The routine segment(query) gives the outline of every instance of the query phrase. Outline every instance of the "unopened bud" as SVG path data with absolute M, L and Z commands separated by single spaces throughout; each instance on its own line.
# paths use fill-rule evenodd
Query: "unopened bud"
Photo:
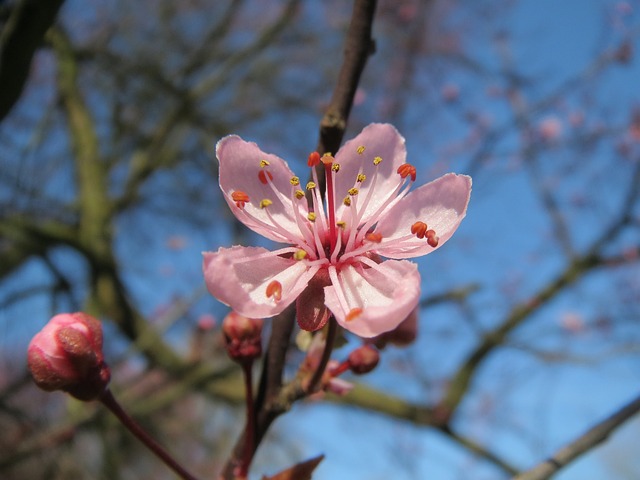
M 86 401 L 96 399 L 105 391 L 110 379 L 110 371 L 104 360 L 102 349 L 102 330 L 100 322 L 93 317 L 81 312 L 55 315 L 41 331 L 34 336 L 28 347 L 28 367 L 36 384 L 45 391 L 62 390 L 81 400 Z
M 388 332 L 386 332 L 372 339 L 371 342 L 379 348 L 384 348 L 388 343 L 400 347 L 404 347 L 409 345 L 414 342 L 417 336 L 418 324 L 418 314 L 417 309 L 414 309 L 396 328 Z
M 351 352 L 348 358 L 349 368 L 355 374 L 366 374 L 373 370 L 379 362 L 379 353 L 377 349 L 369 344 L 365 344 Z
M 225 336 L 228 355 L 234 360 L 239 362 L 250 361 L 260 356 L 262 352 L 261 337 L 263 321 L 259 319 L 248 318 L 232 311 L 224 319 L 222 323 L 222 330 Z

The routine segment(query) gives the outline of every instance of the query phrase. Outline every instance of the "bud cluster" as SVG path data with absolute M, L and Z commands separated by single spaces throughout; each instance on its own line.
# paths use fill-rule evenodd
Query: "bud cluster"
M 263 321 L 260 319 L 247 318 L 233 311 L 224 318 L 222 325 L 222 330 L 225 337 L 227 352 L 230 358 L 240 363 L 252 361 L 260 356 L 262 352 L 262 346 L 261 342 Z

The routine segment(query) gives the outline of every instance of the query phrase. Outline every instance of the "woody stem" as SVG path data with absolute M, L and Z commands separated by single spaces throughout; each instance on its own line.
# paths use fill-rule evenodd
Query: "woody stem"
M 333 315 L 329 319 L 328 324 L 328 328 L 326 341 L 324 350 L 317 369 L 314 373 L 307 390 L 309 394 L 313 393 L 320 383 L 325 370 L 330 358 L 333 348 L 337 331 L 337 323 Z
M 104 406 L 108 408 L 129 431 L 136 437 L 183 480 L 198 480 L 192 475 L 185 469 L 159 444 L 145 431 L 141 427 L 138 423 L 133 420 L 119 404 L 109 389 L 106 389 L 104 393 L 101 395 L 100 400 Z
M 242 362 L 242 367 L 245 384 L 246 410 L 246 423 L 244 441 L 244 450 L 238 474 L 238 478 L 246 478 L 251 463 L 253 458 L 256 426 L 256 417 L 255 404 L 253 396 L 252 373 L 252 361 Z

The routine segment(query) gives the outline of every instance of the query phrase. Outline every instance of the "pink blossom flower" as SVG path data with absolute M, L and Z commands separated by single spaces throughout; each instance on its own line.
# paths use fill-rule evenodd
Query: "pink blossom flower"
M 406 162 L 405 140 L 392 125 L 372 124 L 341 148 L 336 155 L 312 153 L 307 164 L 312 167 L 322 162 L 326 173 L 326 194 L 323 202 L 315 169 L 311 168 L 312 180 L 305 185 L 293 173 L 285 161 L 234 135 L 223 138 L 217 145 L 220 186 L 224 197 L 236 217 L 249 228 L 269 239 L 290 245 L 272 251 L 259 247 L 234 246 L 204 253 L 203 269 L 208 292 L 244 316 L 258 318 L 275 316 L 296 300 L 298 322 L 303 329 L 312 331 L 321 328 L 332 314 L 342 327 L 362 337 L 372 337 L 394 328 L 411 313 L 419 301 L 420 277 L 416 265 L 406 259 L 430 253 L 444 244 L 453 234 L 466 214 L 471 188 L 471 178 L 463 175 L 447 174 L 410 192 L 410 188 L 416 178 L 416 168 Z M 309 191 L 312 201 L 309 207 L 305 197 L 305 190 Z

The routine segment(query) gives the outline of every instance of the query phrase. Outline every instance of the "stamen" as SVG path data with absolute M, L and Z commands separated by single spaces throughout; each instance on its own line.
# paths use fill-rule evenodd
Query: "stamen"
M 373 160 L 373 164 L 376 166 L 380 164 L 383 160 L 380 156 L 375 156 Z
M 302 260 L 307 257 L 308 253 L 304 250 L 297 250 L 294 254 L 294 259 L 299 261 Z
M 415 235 L 420 239 L 424 238 L 426 233 L 427 233 L 428 228 L 427 224 L 421 221 L 416 221 L 411 227 L 411 233 Z
M 383 237 L 380 233 L 374 232 L 370 232 L 365 235 L 365 238 L 370 241 L 374 243 L 379 243 L 381 242 Z
M 298 244 L 309 254 L 315 258 L 314 250 L 312 246 L 314 242 L 314 234 L 311 227 L 306 220 L 306 219 L 301 213 L 301 202 L 295 200 L 295 199 L 300 200 L 305 197 L 304 191 L 296 189 L 294 185 L 295 181 L 299 181 L 298 177 L 293 176 L 290 181 L 293 187 L 292 192 L 291 203 L 293 204 L 295 221 L 301 234 L 304 239 L 305 244 Z
M 348 190 L 348 194 L 353 197 L 354 196 L 358 195 L 359 191 L 357 188 L 354 187 Z
M 298 177 L 296 176 L 292 176 L 290 180 L 290 184 L 293 186 L 298 186 L 300 183 L 300 181 Z
M 366 180 L 366 175 L 362 173 L 359 173 L 357 176 L 356 180 L 358 183 L 362 183 L 363 182 Z
M 357 318 L 361 315 L 363 311 L 361 308 L 357 307 L 352 309 L 351 309 L 347 315 L 346 316 L 344 321 L 349 322 Z
M 342 245 L 342 232 L 340 232 L 336 234 L 337 239 L 335 244 L 332 248 L 332 252 L 331 256 L 330 261 L 335 264 L 337 262 L 340 252 Z
M 263 199 L 260 203 L 260 208 L 263 209 L 264 209 L 273 204 L 273 203 L 271 200 L 267 199 Z
M 273 180 L 273 175 L 268 171 L 261 170 L 260 172 L 259 170 L 258 177 L 259 179 L 262 184 L 268 184 L 267 175 L 269 179 L 269 180 Z
M 260 159 L 260 167 L 263 168 L 266 166 L 269 166 L 270 164 L 266 159 L 262 159 L 261 161 Z
M 405 197 L 411 187 L 411 182 L 405 182 L 401 180 L 397 185 L 394 190 L 387 195 L 387 200 L 372 214 L 370 214 L 369 219 L 364 225 L 360 226 L 356 239 L 357 242 L 361 242 L 367 232 L 383 214 L 398 203 L 401 199 Z M 375 175 L 372 184 L 369 188 L 369 192 L 365 201 L 361 209 L 362 213 L 365 209 L 376 181 L 378 175 Z M 347 250 L 353 245 L 350 241 L 347 246 Z M 358 219 L 358 226 L 359 224 L 361 219 Z M 402 190 L 403 184 L 406 187 Z
M 320 163 L 320 154 L 317 152 L 313 152 L 309 154 L 309 155 L 307 163 L 309 167 L 314 167 Z
M 338 300 L 342 309 L 345 311 L 349 310 L 349 306 L 344 293 L 344 288 L 337 274 L 337 270 L 334 265 L 330 265 L 327 270 L 328 270 L 329 276 Z
M 306 189 L 309 190 L 315 189 L 317 185 L 316 184 L 315 182 L 309 181 L 306 185 Z
M 344 198 L 343 203 L 346 206 L 350 206 L 351 204 L 351 198 L 348 196 Z
M 361 146 L 363 145 L 357 147 L 356 152 L 361 155 L 363 154 L 365 150 L 365 146 Z
M 397 170 L 397 172 L 403 179 L 410 175 L 411 179 L 411 181 L 415 181 L 416 177 L 416 168 L 412 165 L 408 163 L 407 163 L 400 165 Z
M 313 212 L 309 212 L 308 216 L 307 217 L 309 221 L 314 222 L 315 222 L 316 218 L 316 214 Z
M 429 230 L 426 232 L 427 242 L 430 246 L 434 248 L 438 246 L 439 240 L 439 238 L 434 230 Z
M 331 167 L 332 171 L 337 173 L 340 169 L 340 164 L 336 163 L 333 163 Z
M 336 226 L 344 230 L 346 227 L 346 222 L 342 221 L 338 221 L 337 223 L 336 221 Z
M 246 203 L 250 201 L 248 194 L 242 191 L 235 191 L 231 193 L 231 197 L 234 202 L 235 202 L 237 207 L 243 209 Z
M 266 288 L 266 296 L 269 298 L 273 298 L 277 302 L 281 301 L 282 295 L 282 284 L 276 280 L 271 281 Z

